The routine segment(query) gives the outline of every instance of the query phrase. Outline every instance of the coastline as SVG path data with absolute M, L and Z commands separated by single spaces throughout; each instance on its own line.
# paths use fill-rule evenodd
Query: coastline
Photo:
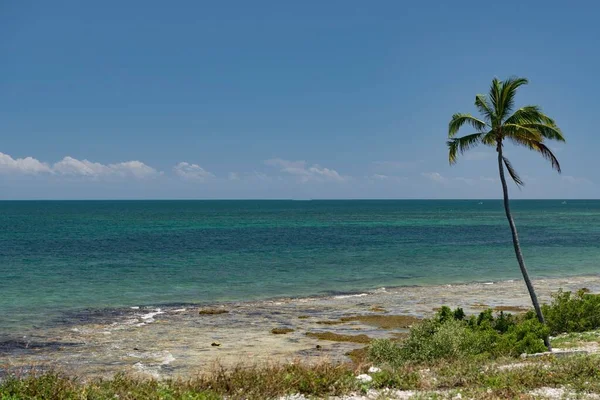
M 348 352 L 365 346 L 358 343 L 323 340 L 305 335 L 309 333 L 331 333 L 350 336 L 365 335 L 370 338 L 392 337 L 406 331 L 405 327 L 386 328 L 351 318 L 364 315 L 387 316 L 428 317 L 438 306 L 463 307 L 467 313 L 476 313 L 487 307 L 528 308 L 530 303 L 525 286 L 520 280 L 423 286 L 400 286 L 352 293 L 294 298 L 279 298 L 259 301 L 220 303 L 211 305 L 175 304 L 156 306 L 133 306 L 125 309 L 107 310 L 89 314 L 81 313 L 55 326 L 39 330 L 28 336 L 3 342 L 0 347 L 3 362 L 0 366 L 0 374 L 36 366 L 41 369 L 52 368 L 83 377 L 110 376 L 119 371 L 158 378 L 190 376 L 218 362 L 225 366 L 242 362 L 250 364 L 268 361 L 287 362 L 296 359 L 311 362 L 323 360 L 344 361 Z M 534 281 L 541 301 L 546 302 L 557 289 L 576 290 L 585 287 L 596 293 L 600 291 L 600 274 L 557 278 L 542 278 Z M 271 333 L 275 328 L 294 329 L 290 333 L 280 335 Z M 222 313 L 200 315 L 199 310 L 222 310 Z M 342 323 L 341 318 L 351 319 Z

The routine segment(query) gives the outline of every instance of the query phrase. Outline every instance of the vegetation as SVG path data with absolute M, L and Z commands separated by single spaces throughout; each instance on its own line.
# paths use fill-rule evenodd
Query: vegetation
M 552 303 L 549 305 L 543 304 L 542 309 L 546 316 L 546 320 L 552 335 L 568 332 L 581 332 L 588 331 L 600 328 L 600 295 L 590 294 L 586 289 L 581 289 L 573 295 L 571 292 L 563 292 L 562 290 L 553 295 Z
M 514 248 L 517 260 L 531 298 L 539 322 L 544 324 L 544 317 L 526 267 L 521 250 L 517 231 L 510 208 L 507 183 L 505 177 L 505 166 L 512 180 L 518 185 L 524 184 L 508 159 L 504 154 L 504 144 L 508 141 L 518 146 L 523 146 L 538 153 L 551 162 L 552 167 L 560 173 L 561 169 L 558 159 L 546 145 L 546 140 L 565 141 L 562 133 L 553 119 L 543 113 L 538 106 L 530 105 L 520 108 L 513 113 L 514 101 L 518 88 L 528 83 L 527 79 L 521 78 L 512 78 L 502 81 L 494 78 L 487 96 L 480 94 L 475 96 L 475 105 L 482 116 L 482 120 L 469 114 L 459 113 L 453 115 L 449 125 L 448 136 L 449 158 L 450 164 L 454 164 L 457 160 L 458 155 L 480 144 L 494 147 L 497 153 L 499 173 L 503 191 L 505 213 L 511 230 Z M 455 136 L 464 124 L 470 125 L 476 132 L 462 137 Z M 549 339 L 545 337 L 546 347 L 551 350 Z
M 171 399 L 204 400 L 222 399 L 225 395 L 230 399 L 261 399 L 274 398 L 290 393 L 301 393 L 307 395 L 339 395 L 357 388 L 354 370 L 346 365 L 334 365 L 326 363 L 316 365 L 294 364 L 281 365 L 265 365 L 247 368 L 242 365 L 231 369 L 218 368 L 209 373 L 190 380 L 172 380 L 160 381 L 136 378 L 120 374 L 109 380 L 97 380 L 85 383 L 52 372 L 38 377 L 16 378 L 10 379 L 0 384 L 0 400 L 24 399 L 118 399 L 122 400 L 147 399 Z
M 517 356 L 523 353 L 533 353 L 545 351 L 543 339 L 547 334 L 548 329 L 537 321 L 532 313 L 517 317 L 500 311 L 496 317 L 490 308 L 476 316 L 466 317 L 462 309 L 458 308 L 453 311 L 446 307 L 442 307 L 435 317 L 412 327 L 408 337 L 401 343 L 386 339 L 373 341 L 369 349 L 369 358 L 377 364 L 385 364 L 395 368 L 407 363 L 418 363 L 433 362 L 437 360 L 451 360 L 477 357 L 482 358 L 496 358 L 504 356 Z
M 543 361 L 543 368 L 536 362 L 513 364 L 497 364 L 482 360 L 443 360 L 418 367 L 408 364 L 395 369 L 387 369 L 371 374 L 373 380 L 368 383 L 362 383 L 356 379 L 356 373 L 366 371 L 346 364 L 338 365 L 326 364 L 310 365 L 304 364 L 264 365 L 251 368 L 237 367 L 225 370 L 220 368 L 189 380 L 171 380 L 159 381 L 118 375 L 111 379 L 84 381 L 54 373 L 22 378 L 12 378 L 0 383 L 0 400 L 43 399 L 118 399 L 122 400 L 155 399 L 213 400 L 222 399 L 275 399 L 285 395 L 296 394 L 323 397 L 387 388 L 420 391 L 422 398 L 432 398 L 434 391 L 441 393 L 440 398 L 452 398 L 454 393 L 462 393 L 462 398 L 493 399 L 520 398 L 532 398 L 530 391 L 543 387 L 564 387 L 575 393 L 600 393 L 600 358 L 593 356 L 578 356 L 566 358 L 549 358 Z

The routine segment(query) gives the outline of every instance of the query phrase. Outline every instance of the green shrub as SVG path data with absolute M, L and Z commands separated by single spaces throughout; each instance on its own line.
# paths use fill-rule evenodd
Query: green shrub
M 535 319 L 526 319 L 521 322 L 513 325 L 503 334 L 498 335 L 498 339 L 495 345 L 494 354 L 497 356 L 511 356 L 515 357 L 527 352 L 528 354 L 548 351 L 543 342 L 543 338 L 548 334 L 548 328 L 542 325 Z
M 410 362 L 422 363 L 437 360 L 454 360 L 460 358 L 471 358 L 475 357 L 492 358 L 504 356 L 518 356 L 523 353 L 533 353 L 545 351 L 543 339 L 548 332 L 548 328 L 542 325 L 535 319 L 535 315 L 526 315 L 518 317 L 501 312 L 495 317 L 492 310 L 485 310 L 477 316 L 471 316 L 467 321 L 461 309 L 452 310 L 443 306 L 434 318 L 425 320 L 411 328 L 408 337 L 400 344 L 387 340 L 377 340 L 372 343 L 368 352 L 369 359 L 377 364 L 388 365 L 395 368 L 405 363 Z
M 542 310 L 551 334 L 555 335 L 560 333 L 577 332 L 581 332 L 600 328 L 600 295 L 590 294 L 586 289 L 581 289 L 573 295 L 571 292 L 564 292 L 561 290 L 554 294 L 550 305 L 542 304 Z

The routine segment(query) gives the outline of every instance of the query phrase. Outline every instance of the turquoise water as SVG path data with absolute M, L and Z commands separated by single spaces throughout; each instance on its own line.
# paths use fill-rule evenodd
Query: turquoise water
M 194 302 L 199 303 L 254 300 L 282 296 L 301 296 L 354 291 L 386 286 L 434 284 L 520 278 L 501 201 L 477 201 L 110 201 L 0 202 L 0 336 L 59 322 L 64 315 L 79 310 Z M 600 272 L 600 201 L 552 201 L 513 201 L 513 208 L 527 263 L 533 277 L 593 274 Z

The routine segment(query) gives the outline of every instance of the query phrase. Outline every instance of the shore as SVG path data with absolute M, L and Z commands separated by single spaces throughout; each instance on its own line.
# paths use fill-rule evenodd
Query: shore
M 181 305 L 119 309 L 71 315 L 64 324 L 42 329 L 31 335 L 0 344 L 0 374 L 34 367 L 42 369 L 53 368 L 83 377 L 110 376 L 119 371 L 157 378 L 192 376 L 218 362 L 226 366 L 241 363 L 251 364 L 268 361 L 287 362 L 297 359 L 309 362 L 347 360 L 347 352 L 366 346 L 363 339 L 382 338 L 402 334 L 415 319 L 430 316 L 438 306 L 464 307 L 466 313 L 476 313 L 488 307 L 516 311 L 530 306 L 529 297 L 522 280 L 433 286 L 382 288 L 368 292 L 327 297 L 285 298 L 258 302 L 219 304 L 208 307 Z M 576 290 L 585 287 L 596 293 L 600 291 L 600 275 L 535 280 L 534 284 L 541 301 L 547 302 L 557 289 Z M 285 333 L 273 329 L 294 330 Z

